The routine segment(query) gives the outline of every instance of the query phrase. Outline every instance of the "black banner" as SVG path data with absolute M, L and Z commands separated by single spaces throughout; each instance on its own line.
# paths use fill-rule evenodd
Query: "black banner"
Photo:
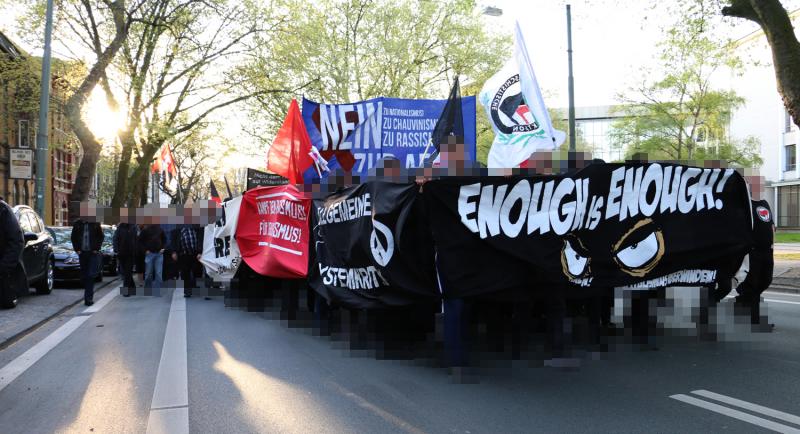
M 247 170 L 247 178 L 246 189 L 249 190 L 253 188 L 265 186 L 279 186 L 288 184 L 288 179 L 279 175 L 265 172 L 249 168 Z
M 347 307 L 371 309 L 407 305 L 423 299 L 436 299 L 439 295 L 434 266 L 433 244 L 423 207 L 415 184 L 401 184 L 379 181 L 373 181 L 335 193 L 322 200 L 315 200 L 313 210 L 313 247 L 316 257 L 309 272 L 309 282 L 316 291 L 330 301 Z
M 701 286 L 733 275 L 752 242 L 752 223 L 747 187 L 742 177 L 732 169 L 701 168 L 654 163 L 650 164 L 595 164 L 571 175 L 521 177 L 448 178 L 427 182 L 423 193 L 438 257 L 438 268 L 446 297 L 483 295 L 512 290 L 567 290 L 569 286 L 593 288 L 626 286 L 633 289 L 669 286 Z

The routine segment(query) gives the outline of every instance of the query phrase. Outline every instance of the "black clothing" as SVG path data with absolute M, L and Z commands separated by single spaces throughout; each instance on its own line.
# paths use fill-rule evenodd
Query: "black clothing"
M 181 278 L 182 278 L 184 286 L 184 295 L 191 296 L 194 288 L 196 288 L 196 280 L 197 276 L 196 271 L 196 266 L 197 260 L 196 255 L 188 255 L 182 254 L 178 256 L 178 266 Z
M 18 221 L 9 205 L 0 200 L 0 273 L 9 273 L 17 268 L 21 263 L 24 246 L 25 244 L 22 231 Z
M 774 239 L 774 221 L 771 210 L 768 203 L 763 200 L 758 201 L 752 201 L 753 225 L 754 249 L 763 250 L 772 250 Z
M 138 240 L 140 245 L 143 249 L 152 253 L 157 253 L 164 249 L 166 242 L 166 237 L 162 228 L 158 225 L 146 225 L 141 232 Z
M 135 225 L 127 223 L 120 223 L 115 231 L 113 239 L 113 247 L 119 258 L 120 257 L 127 257 L 134 258 L 137 252 L 137 229 Z
M 752 201 L 754 245 L 749 254 L 749 271 L 746 277 L 737 288 L 739 295 L 736 300 L 737 305 L 749 308 L 752 323 L 757 325 L 760 321 L 760 295 L 771 285 L 774 265 L 773 249 L 774 233 L 774 222 L 771 211 L 767 202 L 762 200 L 760 201 Z
M 96 222 L 86 222 L 80 219 L 75 221 L 71 234 L 71 240 L 74 252 L 79 252 L 83 251 L 84 230 L 88 224 L 89 232 L 89 241 L 90 251 L 100 251 L 104 238 L 104 234 L 100 224 Z

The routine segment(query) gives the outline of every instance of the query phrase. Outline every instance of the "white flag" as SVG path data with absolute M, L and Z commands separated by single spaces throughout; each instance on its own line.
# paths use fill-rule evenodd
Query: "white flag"
M 515 29 L 515 40 L 514 57 L 507 62 L 500 71 L 487 80 L 479 96 L 479 100 L 485 108 L 496 135 L 488 157 L 488 168 L 516 168 L 534 152 L 540 150 L 553 150 L 562 144 L 566 137 L 564 132 L 553 129 L 549 114 L 544 104 L 520 27 L 518 22 Z
M 216 281 L 229 282 L 236 273 L 241 262 L 241 255 L 234 236 L 238 222 L 239 212 L 242 200 L 242 195 L 222 203 L 223 218 L 214 223 L 207 225 L 204 234 L 203 250 L 201 261 L 210 277 Z

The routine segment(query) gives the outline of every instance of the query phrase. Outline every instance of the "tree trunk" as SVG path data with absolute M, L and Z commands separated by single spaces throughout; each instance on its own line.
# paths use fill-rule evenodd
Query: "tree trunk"
M 88 199 L 100 154 L 101 146 L 85 122 L 82 117 L 82 110 L 91 92 L 103 76 L 106 69 L 122 45 L 127 35 L 128 27 L 125 21 L 126 13 L 125 0 L 117 0 L 109 5 L 114 18 L 116 32 L 114 38 L 109 45 L 98 58 L 76 91 L 69 99 L 66 105 L 66 113 L 72 129 L 75 133 L 83 150 L 83 157 L 78 169 L 70 198 L 69 211 L 70 222 L 79 217 L 79 203 Z
M 111 204 L 112 207 L 117 208 L 122 206 L 127 202 L 130 197 L 128 193 L 128 175 L 130 170 L 132 151 L 135 144 L 133 129 L 130 128 L 119 135 L 122 146 L 119 166 L 117 172 L 117 176 L 114 193 Z M 131 202 L 127 204 L 134 207 L 136 202 Z
M 800 46 L 787 11 L 778 0 L 730 0 L 730 4 L 722 9 L 722 14 L 726 16 L 742 18 L 752 21 L 760 25 L 766 36 L 771 48 L 778 89 L 784 104 L 796 125 L 800 126 Z

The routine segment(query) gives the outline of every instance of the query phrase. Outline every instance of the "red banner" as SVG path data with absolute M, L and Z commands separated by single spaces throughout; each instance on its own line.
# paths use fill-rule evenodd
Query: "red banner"
M 244 195 L 240 210 L 236 233 L 236 237 L 243 260 L 254 270 L 261 275 L 280 278 L 298 278 L 307 276 L 308 267 L 309 225 L 308 221 L 311 204 L 310 198 L 293 185 L 284 185 L 271 187 L 261 187 L 247 191 Z

